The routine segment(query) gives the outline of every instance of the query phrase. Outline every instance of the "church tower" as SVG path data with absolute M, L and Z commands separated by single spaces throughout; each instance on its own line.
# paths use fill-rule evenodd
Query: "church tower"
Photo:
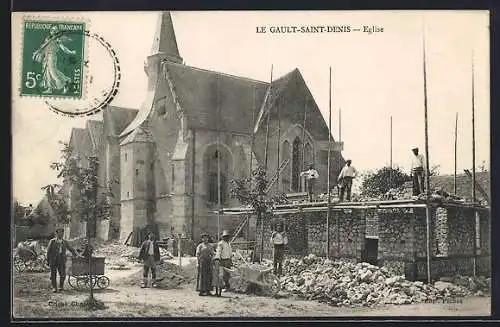
M 178 138 L 183 138 L 184 134 L 182 115 L 174 103 L 166 75 L 166 63 L 182 65 L 183 60 L 179 53 L 170 12 L 162 12 L 159 16 L 150 56 L 145 59 L 144 69 L 148 79 L 146 97 L 136 117 L 120 135 L 121 169 L 121 215 L 120 238 L 125 240 L 130 233 L 154 224 L 163 234 L 171 229 L 172 208 L 174 205 L 171 194 L 174 190 L 173 184 L 174 168 L 172 157 L 178 142 Z M 180 171 L 177 175 L 183 175 Z
M 153 90 L 156 86 L 158 75 L 161 69 L 161 61 L 168 61 L 182 64 L 183 60 L 179 53 L 176 39 L 170 12 L 162 12 L 158 20 L 153 44 L 151 51 L 151 55 L 147 57 L 144 69 L 148 77 L 148 90 Z

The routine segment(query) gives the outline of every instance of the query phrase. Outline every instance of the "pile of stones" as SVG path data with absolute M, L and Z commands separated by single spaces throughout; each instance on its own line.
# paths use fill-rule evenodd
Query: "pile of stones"
M 402 276 L 395 275 L 385 267 L 379 267 L 366 263 L 351 263 L 326 259 L 311 254 L 301 259 L 287 259 L 284 264 L 285 276 L 281 278 L 282 286 L 286 292 L 304 299 L 320 301 L 336 306 L 371 306 L 379 304 L 407 304 L 427 302 L 432 303 L 467 296 L 474 294 L 465 284 L 459 285 L 450 282 L 438 281 L 432 286 L 419 281 L 412 282 L 407 280 Z

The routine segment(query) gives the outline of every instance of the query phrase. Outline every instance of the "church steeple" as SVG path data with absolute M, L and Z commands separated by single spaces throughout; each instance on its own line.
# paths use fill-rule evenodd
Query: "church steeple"
M 158 19 L 155 35 L 151 52 L 151 55 L 159 54 L 166 59 L 178 63 L 182 63 L 183 60 L 179 53 L 177 43 L 170 12 L 166 11 L 161 13 Z

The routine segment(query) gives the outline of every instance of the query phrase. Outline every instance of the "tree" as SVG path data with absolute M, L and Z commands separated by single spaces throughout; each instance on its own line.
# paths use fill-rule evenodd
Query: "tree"
M 25 208 L 21 205 L 17 199 L 15 199 L 13 205 L 13 215 L 14 223 L 15 225 L 19 225 L 21 221 L 24 217 L 25 213 Z
M 61 186 L 48 185 L 46 188 L 60 221 L 64 221 L 67 223 L 72 214 L 85 222 L 87 226 L 86 235 L 89 248 L 89 267 L 92 267 L 92 239 L 95 235 L 97 222 L 101 220 L 105 220 L 109 219 L 111 207 L 107 197 L 112 196 L 110 189 L 99 195 L 99 189 L 103 186 L 99 185 L 98 176 L 99 161 L 97 157 L 93 156 L 86 157 L 87 165 L 83 166 L 80 157 L 74 155 L 73 150 L 67 143 L 59 142 L 64 146 L 61 150 L 61 161 L 52 163 L 50 167 L 55 170 L 59 171 L 58 178 L 62 179 L 63 183 L 73 188 L 77 195 L 75 199 L 71 199 L 73 202 L 71 208 L 67 206 L 69 194 L 60 193 L 63 197 L 57 197 L 54 189 Z M 102 302 L 95 300 L 93 292 L 93 282 L 92 269 L 89 269 L 89 280 L 90 292 L 88 302 L 89 308 L 98 308 L 103 306 Z
M 263 238 L 264 219 L 270 219 L 273 217 L 272 210 L 276 204 L 282 203 L 286 201 L 285 193 L 281 193 L 270 197 L 267 193 L 268 181 L 266 171 L 262 166 L 259 166 L 253 170 L 251 176 L 245 178 L 232 180 L 231 183 L 232 184 L 230 196 L 237 199 L 243 205 L 251 206 L 257 215 L 257 223 L 261 225 L 261 233 L 260 256 L 262 261 L 263 243 L 264 236 Z
M 368 173 L 363 181 L 361 189 L 363 194 L 369 196 L 379 196 L 387 193 L 390 189 L 394 189 L 401 188 L 405 182 L 410 181 L 410 176 L 404 172 L 398 167 L 392 168 L 388 167 L 384 167 L 380 169 L 373 173 Z

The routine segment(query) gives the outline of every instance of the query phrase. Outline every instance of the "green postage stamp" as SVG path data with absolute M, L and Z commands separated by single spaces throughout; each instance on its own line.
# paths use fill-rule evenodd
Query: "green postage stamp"
M 85 46 L 85 23 L 72 21 L 26 20 L 23 23 L 22 73 L 20 89 L 21 95 L 30 96 L 69 98 L 81 99 L 83 95 L 83 85 Z

